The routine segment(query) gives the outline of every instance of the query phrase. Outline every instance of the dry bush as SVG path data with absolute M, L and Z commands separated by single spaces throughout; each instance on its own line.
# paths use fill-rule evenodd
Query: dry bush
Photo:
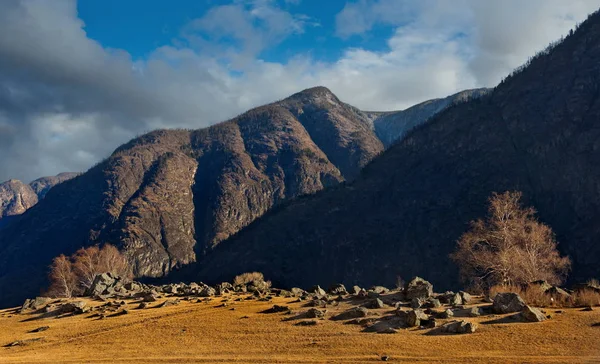
M 234 286 L 242 285 L 246 285 L 252 282 L 265 282 L 263 273 L 258 272 L 249 272 L 238 275 L 234 278 L 233 283 Z M 270 286 L 270 281 L 267 281 L 268 285 Z
M 520 201 L 522 194 L 518 192 L 506 192 L 502 194 L 494 193 L 489 200 L 488 216 L 486 220 L 478 220 L 471 223 L 471 229 L 462 235 L 458 242 L 456 251 L 450 256 L 459 266 L 461 277 L 468 284 L 488 289 L 495 285 L 518 285 L 538 280 L 544 280 L 554 285 L 562 283 L 570 267 L 570 259 L 559 255 L 553 231 L 547 226 L 536 220 L 534 208 L 522 208 Z
M 600 281 L 597 279 L 591 279 L 586 282 L 587 284 L 588 285 L 595 288 L 600 289 Z
M 584 289 L 573 293 L 572 298 L 572 305 L 575 307 L 600 306 L 600 293 L 596 291 L 589 289 Z
M 65 297 L 69 298 L 79 293 L 78 290 L 77 277 L 74 273 L 72 263 L 70 259 L 62 254 L 54 259 L 50 267 L 50 272 L 49 277 L 51 284 L 48 290 L 48 295 L 54 297 Z
M 396 288 L 399 290 L 403 290 L 405 287 L 405 281 L 400 277 L 402 276 L 397 276 L 396 279 Z
M 117 248 L 109 244 L 105 244 L 102 248 L 95 246 L 79 249 L 76 253 L 69 257 L 62 255 L 54 259 L 50 269 L 49 277 L 50 281 L 49 295 L 59 297 L 70 297 L 81 294 L 91 286 L 96 276 L 103 273 L 111 273 L 124 279 L 127 280 L 132 278 L 132 270 L 125 257 L 121 254 Z

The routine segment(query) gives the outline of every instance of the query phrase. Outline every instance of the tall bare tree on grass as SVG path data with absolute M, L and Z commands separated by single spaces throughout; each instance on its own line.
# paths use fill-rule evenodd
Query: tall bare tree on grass
M 538 221 L 535 216 L 534 208 L 521 206 L 522 192 L 506 192 L 501 194 L 494 193 L 489 200 L 488 217 L 484 220 L 473 221 L 469 230 L 462 235 L 458 242 L 456 251 L 450 257 L 459 265 L 461 277 L 464 281 L 484 289 L 500 284 L 522 284 L 538 280 L 545 280 L 552 284 L 561 284 L 570 268 L 570 258 L 560 256 L 554 234 L 550 227 Z

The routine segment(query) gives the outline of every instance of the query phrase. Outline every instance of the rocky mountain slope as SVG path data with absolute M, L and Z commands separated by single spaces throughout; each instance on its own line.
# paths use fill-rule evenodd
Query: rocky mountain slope
M 561 43 L 535 56 L 528 65 L 509 77 L 490 93 L 480 98 L 451 107 L 413 131 L 366 167 L 354 183 L 339 186 L 310 197 L 301 198 L 270 213 L 219 247 L 200 267 L 198 278 L 205 281 L 220 280 L 244 271 L 261 271 L 281 286 L 309 286 L 314 283 L 355 282 L 365 286 L 375 282 L 392 285 L 398 276 L 426 275 L 442 289 L 456 287 L 458 276 L 456 268 L 448 259 L 457 239 L 468 227 L 469 221 L 484 215 L 486 200 L 493 191 L 519 190 L 523 192 L 526 204 L 538 208 L 540 219 L 554 228 L 561 251 L 573 259 L 572 281 L 579 281 L 600 276 L 600 231 L 598 220 L 600 213 L 600 43 L 600 14 L 595 13 Z
M 301 92 L 277 103 L 257 108 L 229 121 L 204 129 L 192 131 L 185 130 L 155 131 L 131 141 L 116 150 L 111 157 L 79 176 L 51 189 L 42 202 L 0 230 L 0 304 L 15 303 L 36 292 L 44 285 L 47 266 L 60 253 L 70 254 L 80 247 L 109 241 L 120 247 L 130 259 L 137 277 L 160 277 L 177 267 L 193 262 L 276 205 L 289 198 L 317 192 L 325 187 L 356 178 L 363 166 L 384 150 L 383 146 L 373 131 L 368 117 L 360 111 L 341 102 L 327 89 L 320 87 Z
M 77 173 L 62 173 L 56 176 L 43 177 L 34 181 L 28 185 L 18 180 L 10 180 L 0 184 L 0 220 L 7 217 L 22 214 L 30 208 L 37 204 L 39 200 L 43 199 L 48 191 L 54 186 L 77 176 Z
M 492 89 L 484 88 L 477 89 L 466 90 L 441 99 L 435 99 L 426 101 L 401 111 L 387 112 L 368 112 L 367 114 L 372 118 L 376 134 L 387 148 L 397 140 L 401 139 L 412 129 L 422 124 L 443 110 L 456 103 L 463 102 L 480 97 L 490 92 Z

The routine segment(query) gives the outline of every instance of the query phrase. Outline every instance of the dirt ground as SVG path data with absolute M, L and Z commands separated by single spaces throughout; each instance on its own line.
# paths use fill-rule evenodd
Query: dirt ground
M 0 363 L 145 363 L 149 362 L 170 363 L 296 363 L 378 362 L 383 354 L 389 356 L 389 362 L 484 363 L 583 363 L 600 362 L 600 326 L 592 326 L 600 321 L 600 307 L 589 313 L 576 309 L 567 309 L 560 313 L 553 309 L 546 310 L 554 317 L 542 323 L 504 323 L 501 316 L 464 319 L 479 323 L 477 333 L 462 335 L 430 335 L 426 329 L 401 330 L 394 334 L 364 333 L 362 327 L 328 319 L 332 315 L 349 307 L 348 302 L 329 309 L 325 320 L 318 320 L 317 326 L 297 326 L 295 321 L 283 321 L 291 316 L 284 313 L 260 313 L 276 304 L 287 305 L 296 313 L 308 310 L 290 298 L 276 298 L 270 302 L 248 301 L 228 302 L 226 307 L 220 307 L 224 298 L 215 298 L 209 302 L 183 301 L 177 306 L 153 308 L 162 302 L 154 302 L 149 309 L 138 310 L 133 300 L 127 302 L 128 314 L 116 317 L 92 318 L 90 313 L 62 318 L 41 318 L 39 314 L 19 314 L 14 309 L 0 311 Z M 41 338 L 21 346 L 3 346 L 18 340 L 34 339 Z M 379 316 L 390 314 L 392 308 L 373 310 Z M 37 333 L 29 332 L 42 326 L 49 326 L 48 330 Z M 88 305 L 102 305 L 100 301 L 89 301 Z

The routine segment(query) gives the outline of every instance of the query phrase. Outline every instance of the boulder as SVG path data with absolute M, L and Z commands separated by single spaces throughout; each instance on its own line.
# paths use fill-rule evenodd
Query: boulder
M 366 308 L 362 307 L 355 307 L 351 309 L 350 309 L 339 314 L 333 317 L 332 319 L 338 321 L 343 320 L 347 320 L 365 317 L 368 315 L 368 311 Z
M 263 312 L 266 313 L 275 313 L 290 312 L 290 308 L 288 306 L 278 305 L 274 305 L 272 308 L 265 311 Z
M 558 300 L 565 300 L 570 298 L 572 296 L 568 292 L 563 289 L 559 287 L 553 287 L 549 288 L 546 292 L 546 294 L 550 295 L 554 298 Z
M 546 316 L 538 309 L 533 307 L 527 306 L 521 311 L 520 316 L 524 322 L 541 322 L 546 320 Z
M 292 287 L 290 291 L 296 297 L 301 297 L 305 295 L 306 293 L 303 289 L 296 287 Z
M 58 307 L 58 313 L 61 314 L 70 313 L 77 314 L 81 314 L 87 312 L 88 310 L 84 301 L 75 301 L 71 302 L 68 302 L 63 304 Z
M 373 292 L 382 295 L 380 294 L 385 294 L 389 292 L 389 289 L 385 287 L 381 286 L 374 286 L 369 289 L 369 292 Z
M 318 285 L 315 285 L 317 286 L 313 286 L 310 290 L 309 288 L 308 292 L 313 294 L 320 298 L 323 297 L 324 297 L 328 294 Z
M 439 299 L 433 298 L 430 297 L 425 303 L 424 306 L 428 308 L 440 308 L 442 305 Z
M 306 313 L 306 317 L 309 318 L 323 318 L 325 315 L 327 311 L 325 310 L 321 310 L 314 308 L 310 308 Z
M 215 296 L 216 292 L 217 291 L 213 288 L 209 286 L 204 286 L 206 287 L 202 288 L 198 295 L 200 296 L 198 297 L 210 297 Z
M 423 300 L 420 298 L 416 297 L 412 298 L 412 299 L 410 304 L 411 308 L 416 309 L 421 308 L 422 304 L 423 304 Z
M 478 326 L 474 323 L 464 321 L 460 321 L 453 321 L 445 324 L 440 327 L 440 331 L 446 333 L 461 334 L 470 333 L 474 333 Z
M 460 291 L 459 294 L 462 300 L 462 303 L 460 304 L 467 304 L 472 301 L 472 296 L 468 293 L 464 291 Z
M 429 282 L 419 277 L 414 277 L 411 281 L 406 284 L 405 289 L 406 300 L 411 300 L 414 298 L 427 299 L 433 295 L 433 285 Z
M 98 296 L 110 293 L 111 288 L 117 283 L 118 277 L 114 276 L 110 273 L 103 273 L 96 276 L 93 281 L 90 287 L 86 290 L 85 295 L 88 296 Z
M 447 310 L 441 312 L 437 314 L 438 318 L 445 319 L 451 318 L 454 317 L 454 313 L 452 310 L 448 309 L 445 309 Z
M 421 320 L 429 320 L 429 316 L 425 314 L 422 310 L 416 309 L 418 310 L 411 310 L 407 312 L 406 317 L 406 325 L 410 327 L 420 326 L 421 324 Z
M 33 299 L 26 299 L 21 308 L 21 312 L 28 310 L 36 310 L 41 309 L 46 306 L 46 305 L 52 301 L 52 298 L 46 297 L 37 297 Z
M 371 309 L 380 309 L 385 307 L 385 306 L 382 300 L 378 298 L 376 298 L 372 300 L 367 304 L 364 306 Z
M 345 286 L 342 284 L 334 284 L 329 288 L 328 293 L 334 295 L 347 295 L 348 293 Z
M 351 292 L 350 293 L 354 295 L 358 295 L 360 293 L 362 289 L 358 286 L 354 285 L 352 288 Z
M 505 293 L 499 293 L 494 297 L 493 302 L 493 310 L 495 313 L 502 314 L 513 313 L 522 311 L 527 305 L 519 295 L 511 292 Z
M 553 286 L 546 281 L 544 280 L 537 280 L 539 281 L 530 282 L 528 285 L 531 287 L 536 287 L 542 291 L 542 292 L 546 292 L 553 287 Z

